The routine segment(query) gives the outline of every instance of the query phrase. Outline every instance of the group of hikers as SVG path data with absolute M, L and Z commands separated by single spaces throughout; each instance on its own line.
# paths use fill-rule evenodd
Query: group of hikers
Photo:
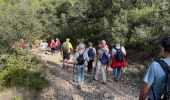
M 120 41 L 117 41 L 115 47 L 114 46 L 110 52 L 105 40 L 102 40 L 98 46 L 99 48 L 97 51 L 91 42 L 88 43 L 88 47 L 86 47 L 84 43 L 79 43 L 77 47 L 76 51 L 74 55 L 73 61 L 74 61 L 76 65 L 77 79 L 77 86 L 80 90 L 82 86 L 84 81 L 84 71 L 87 66 L 87 71 L 90 75 L 93 71 L 94 66 L 95 68 L 95 75 L 94 79 L 97 80 L 99 80 L 99 74 L 101 69 L 102 79 L 102 83 L 105 84 L 106 84 L 107 79 L 106 72 L 108 66 L 112 67 L 113 69 L 113 73 L 112 75 L 115 81 L 117 81 L 120 79 L 122 72 L 122 67 L 125 67 L 126 63 L 125 56 L 126 56 L 126 52 L 124 47 L 125 46 L 121 45 Z M 73 49 L 71 42 L 70 44 L 70 39 L 66 39 L 66 42 L 64 42 L 61 49 L 63 57 L 63 68 L 68 68 L 68 61 L 70 58 L 70 54 Z
M 126 55 L 126 51 L 124 47 L 121 43 L 120 41 L 116 41 L 115 46 L 111 48 L 108 47 L 105 40 L 103 40 L 99 43 L 97 51 L 92 42 L 89 42 L 87 48 L 84 43 L 79 43 L 74 54 L 73 62 L 74 60 L 76 67 L 77 82 L 77 86 L 80 90 L 81 89 L 84 81 L 84 71 L 86 67 L 89 74 L 95 72 L 94 80 L 99 80 L 99 73 L 101 69 L 102 78 L 101 82 L 106 85 L 107 79 L 106 71 L 109 65 L 113 70 L 112 72 L 113 80 L 117 82 L 121 77 L 123 70 L 123 68 L 126 68 L 126 58 L 125 60 Z M 161 50 L 164 56 L 164 58 L 160 60 L 154 60 L 151 64 L 143 80 L 145 82 L 144 83 L 140 91 L 139 100 L 170 100 L 170 37 L 165 37 L 162 39 Z M 61 54 L 63 57 L 63 69 L 67 69 L 70 58 L 70 55 L 73 50 L 73 47 L 71 43 L 69 38 L 67 38 L 65 42 L 61 45 L 60 43 L 56 43 L 56 41 L 52 40 L 50 45 L 52 53 L 52 55 L 56 47 L 59 51 L 59 47 L 56 44 L 60 44 L 61 48 Z M 41 41 L 45 47 L 45 48 L 49 45 L 44 41 L 45 42 Z M 54 47 L 53 44 L 55 44 L 56 45 Z
M 41 57 L 42 56 L 44 56 L 46 52 L 47 46 L 48 48 L 48 42 L 47 44 L 46 40 L 40 40 L 42 41 L 36 40 L 35 43 L 37 48 L 39 49 Z M 57 37 L 56 40 L 52 39 L 50 44 L 51 52 L 52 55 L 55 55 L 55 51 L 56 52 L 60 50 L 60 41 Z

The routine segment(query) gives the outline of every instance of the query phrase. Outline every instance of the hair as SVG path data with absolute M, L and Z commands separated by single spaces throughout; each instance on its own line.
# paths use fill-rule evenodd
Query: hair
M 69 42 L 71 40 L 68 38 L 67 37 L 66 42 Z
M 170 53 L 170 37 L 163 37 L 162 42 L 162 47 L 164 48 L 164 52 Z
M 79 49 L 84 49 L 85 48 L 85 44 L 84 43 L 80 43 L 79 45 Z
M 106 43 L 106 41 L 104 40 L 102 40 L 101 43 Z

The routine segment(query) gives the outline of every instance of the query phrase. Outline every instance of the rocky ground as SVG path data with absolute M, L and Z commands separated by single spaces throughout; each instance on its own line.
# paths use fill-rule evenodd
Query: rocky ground
M 77 89 L 75 80 L 74 82 L 73 79 L 73 65 L 71 64 L 69 65 L 69 69 L 62 69 L 62 58 L 60 54 L 61 53 L 55 53 L 57 54 L 52 56 L 49 52 L 47 52 L 49 53 L 42 57 L 46 62 L 46 69 L 45 76 L 49 82 L 49 86 L 42 91 L 40 95 L 37 96 L 33 99 L 38 100 L 137 100 L 137 98 L 139 94 L 140 78 L 134 77 L 129 77 L 128 73 L 127 73 L 129 69 L 134 70 L 136 65 L 134 64 L 131 65 L 135 67 L 132 67 L 128 68 L 127 72 L 124 72 L 120 81 L 117 82 L 113 81 L 112 82 L 111 74 L 111 70 L 109 67 L 108 72 L 108 80 L 106 85 L 103 84 L 99 82 L 93 80 L 93 75 L 90 75 L 86 74 L 85 77 L 86 79 L 83 86 L 81 90 Z M 74 74 L 74 78 L 76 77 Z

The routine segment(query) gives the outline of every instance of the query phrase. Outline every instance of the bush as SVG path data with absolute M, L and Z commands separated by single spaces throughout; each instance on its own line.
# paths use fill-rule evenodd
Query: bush
M 30 54 L 31 55 L 27 55 L 28 52 L 25 51 L 25 49 L 23 49 L 22 52 L 26 52 L 21 55 L 7 55 L 9 54 L 4 55 L 0 58 L 0 62 L 4 64 L 6 66 L 2 66 L 5 67 L 1 70 L 0 75 L 0 86 L 3 87 L 9 87 L 13 86 L 20 87 L 25 87 L 26 89 L 38 91 L 40 90 L 47 85 L 47 81 L 45 79 L 42 74 L 44 70 L 43 67 L 45 66 L 43 60 L 41 60 L 38 56 Z M 2 65 L 2 64 L 0 65 L 1 67 Z

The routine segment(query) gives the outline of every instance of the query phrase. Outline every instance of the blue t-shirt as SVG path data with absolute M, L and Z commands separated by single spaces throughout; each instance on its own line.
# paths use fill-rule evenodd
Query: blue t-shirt
M 144 78 L 144 82 L 145 82 L 150 85 L 152 85 L 154 92 L 156 100 L 159 100 L 162 95 L 164 91 L 165 85 L 166 75 L 164 71 L 158 62 L 153 62 L 150 66 L 146 75 Z M 153 100 L 154 100 L 152 89 L 149 94 L 150 99 Z M 167 58 L 163 60 L 166 62 L 170 67 L 170 58 Z

